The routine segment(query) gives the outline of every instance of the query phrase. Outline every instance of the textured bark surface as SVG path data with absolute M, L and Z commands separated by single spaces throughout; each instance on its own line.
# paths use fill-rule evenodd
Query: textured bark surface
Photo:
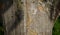
M 23 11 L 20 11 L 20 12 L 23 12 L 24 15 L 24 19 L 23 19 L 17 24 L 16 28 L 15 28 L 9 32 L 9 34 L 6 35 L 52 35 L 53 21 L 50 21 L 50 5 L 52 5 L 51 2 L 49 0 L 47 2 L 43 0 L 21 0 L 21 1 L 19 0 L 17 2 L 18 3 L 18 8 L 20 10 L 22 9 Z M 13 13 L 14 15 L 13 16 L 14 16 L 14 18 L 11 19 L 11 15 L 12 13 L 11 13 L 12 11 L 10 12 L 10 10 L 6 12 L 6 13 L 4 14 L 4 19 L 5 19 L 6 26 L 7 28 L 6 28 L 7 29 L 7 33 L 8 33 L 8 30 L 11 24 L 11 23 L 7 23 L 7 22 L 12 22 L 13 21 L 14 22 L 16 17 L 15 17 L 15 11 L 13 10 Z M 13 6 L 11 9 L 16 9 L 16 7 Z M 10 20 L 8 21 L 8 20 Z M 14 8 L 13 7 L 14 7 Z M 20 14 L 19 15 L 20 15 Z M 12 27 L 13 27 L 13 26 Z
M 11 4 L 11 6 L 3 15 L 4 20 L 3 18 L 4 22 L 4 26 L 6 27 L 6 33 L 5 31 L 6 34 L 4 35 L 8 35 L 9 31 L 11 31 L 10 28 L 15 21 L 15 18 L 17 17 L 15 17 L 16 5 L 14 2 L 12 6 Z
M 22 10 L 20 7 L 19 8 L 17 8 L 17 2 L 16 1 L 13 1 L 13 5 L 11 5 L 11 7 L 3 14 L 4 19 L 3 19 L 4 20 L 4 25 L 6 29 L 5 34 L 4 35 L 24 35 L 24 19 L 23 16 L 24 16 L 23 14 L 25 13 Z M 19 8 L 20 8 L 20 9 Z M 19 9 L 19 10 L 18 10 Z
M 26 11 L 25 16 L 25 18 L 26 22 L 25 20 L 26 24 L 25 22 L 26 33 L 24 34 L 29 35 L 52 35 L 53 22 L 51 21 L 50 20 L 49 16 L 50 10 L 49 12 L 51 2 L 42 2 L 45 0 L 26 0 L 25 3 L 26 1 L 25 6 L 26 8 L 25 13 Z

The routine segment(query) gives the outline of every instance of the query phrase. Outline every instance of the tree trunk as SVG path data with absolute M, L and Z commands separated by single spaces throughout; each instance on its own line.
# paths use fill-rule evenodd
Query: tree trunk
M 24 11 L 20 11 L 20 13 L 23 12 L 24 16 L 23 21 L 22 19 L 20 23 L 17 24 L 19 25 L 15 24 L 17 25 L 16 28 L 15 27 L 12 31 L 11 29 L 11 33 L 10 31 L 8 35 L 52 35 L 53 21 L 50 20 L 50 8 L 51 2 L 48 0 L 49 1 L 39 0 L 20 0 L 22 1 L 18 0 L 17 2 L 19 2 L 18 7 L 19 11 L 20 10 L 22 9 Z M 5 22 L 7 22 L 8 21 L 5 17 Z M 9 15 L 12 15 L 10 14 L 8 15 L 7 13 L 8 16 L 11 17 Z M 6 14 L 3 15 L 7 16 L 6 15 Z M 7 27 L 9 28 L 8 25 Z M 10 20 L 9 22 L 11 22 Z M 15 17 L 15 14 L 14 15 Z M 20 14 L 19 13 L 19 15 L 20 15 Z M 9 18 L 9 19 L 10 19 L 11 18 Z M 10 25 L 10 24 L 9 23 L 9 25 Z
M 49 11 L 51 3 L 52 2 L 47 1 L 49 2 L 47 2 L 43 0 L 26 0 L 25 3 L 25 8 L 24 12 L 26 13 L 24 13 L 25 15 L 24 19 L 25 17 L 25 24 L 24 22 L 25 26 L 24 25 L 25 29 L 24 27 L 26 33 L 24 34 L 27 35 L 52 35 L 53 22 L 54 21 L 50 21 L 49 14 L 50 16 L 50 11 Z

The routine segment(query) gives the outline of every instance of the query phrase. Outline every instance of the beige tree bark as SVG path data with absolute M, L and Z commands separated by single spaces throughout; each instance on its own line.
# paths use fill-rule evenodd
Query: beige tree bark
M 25 21 L 24 25 L 25 23 L 24 28 L 26 30 L 25 33 L 26 31 L 25 35 L 52 35 L 53 22 L 54 21 L 50 21 L 49 14 L 50 11 L 48 10 L 51 8 L 49 8 L 51 4 L 51 2 L 47 1 L 49 2 L 44 2 L 44 0 L 25 0 L 24 3 L 25 1 L 24 6 L 24 10 L 25 14 L 24 12 L 25 16 L 24 14 L 25 18 L 24 16 L 25 20 Z
M 51 4 L 51 2 L 50 1 L 46 2 L 43 0 L 23 0 L 19 1 L 21 0 L 16 1 L 20 3 L 17 4 L 19 5 L 18 8 L 19 9 L 21 10 L 22 9 L 24 13 L 24 18 L 18 25 L 15 29 L 11 31 L 9 35 L 52 35 L 53 21 L 50 21 L 49 14 L 50 16 L 50 10 L 49 12 L 50 8 L 49 8 Z M 8 14 L 7 13 L 7 15 L 8 15 Z M 10 14 L 9 13 L 9 15 L 10 15 Z M 7 21 L 8 21 L 8 20 L 7 19 Z

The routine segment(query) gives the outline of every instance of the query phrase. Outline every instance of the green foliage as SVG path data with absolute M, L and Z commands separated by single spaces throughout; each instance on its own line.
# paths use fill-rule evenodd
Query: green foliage
M 52 33 L 52 35 L 60 35 L 60 16 L 56 21 L 53 28 Z
M 4 35 L 4 30 L 2 20 L 1 16 L 0 18 L 0 35 Z
M 3 27 L 0 26 L 0 35 L 4 35 L 4 32 Z

